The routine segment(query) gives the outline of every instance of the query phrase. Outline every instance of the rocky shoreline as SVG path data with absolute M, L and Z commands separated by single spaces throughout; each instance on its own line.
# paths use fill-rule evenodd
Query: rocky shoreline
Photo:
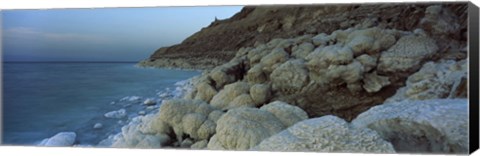
M 410 30 L 401 30 L 389 28 L 374 21 L 366 22 L 344 29 L 338 29 L 329 34 L 325 33 L 300 35 L 292 38 L 275 38 L 263 44 L 240 48 L 231 60 L 214 68 L 208 67 L 201 76 L 192 80 L 192 87 L 184 97 L 163 102 L 158 112 L 135 120 L 131 125 L 122 128 L 122 133 L 113 138 L 111 147 L 142 148 L 182 148 L 224 150 L 308 151 L 321 152 L 403 153 L 468 153 L 468 123 L 467 76 L 468 72 L 465 40 L 458 40 L 450 34 L 461 32 L 461 25 L 449 9 L 441 5 L 433 5 L 425 8 L 417 28 Z M 191 68 L 197 65 L 184 65 L 174 60 L 158 66 L 183 67 Z M 148 60 L 140 64 L 148 65 Z M 448 48 L 444 47 L 448 41 Z
M 456 13 L 461 12 L 462 4 L 455 7 L 449 5 L 409 6 L 416 9 L 415 17 L 418 22 L 404 30 L 376 18 L 364 18 L 363 22 L 324 32 L 299 34 L 283 38 L 272 38 L 265 42 L 239 48 L 229 60 L 224 62 L 219 59 L 205 65 L 210 59 L 199 59 L 197 63 L 187 58 L 157 58 L 140 62 L 140 66 L 206 69 L 201 76 L 193 78 L 183 86 L 185 92 L 183 96 L 163 101 L 158 111 L 135 118 L 117 134 L 103 141 L 99 146 L 130 148 L 179 148 L 221 150 L 246 150 L 279 151 L 381 153 L 468 153 L 468 118 L 467 81 L 468 69 L 467 64 L 466 39 L 462 34 L 465 30 L 464 19 Z M 231 18 L 235 20 L 244 14 L 245 10 Z

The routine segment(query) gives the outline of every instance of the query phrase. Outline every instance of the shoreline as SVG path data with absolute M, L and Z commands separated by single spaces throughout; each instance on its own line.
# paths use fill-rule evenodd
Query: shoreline
M 130 119 L 121 128 L 120 132 L 110 135 L 99 143 L 97 147 L 132 148 L 176 148 L 226 150 L 340 152 L 381 153 L 429 152 L 436 153 L 464 153 L 468 151 L 468 97 L 467 92 L 468 72 L 466 51 L 462 51 L 466 45 L 462 42 L 452 42 L 458 51 L 444 49 L 445 43 L 456 38 L 449 38 L 451 34 L 462 30 L 458 27 L 451 27 L 443 24 L 450 22 L 452 15 L 447 8 L 440 5 L 432 5 L 424 8 L 417 9 L 425 14 L 418 18 L 422 24 L 407 30 L 388 27 L 389 21 L 380 22 L 373 19 L 354 25 L 349 25 L 344 29 L 339 28 L 328 34 L 324 33 L 303 34 L 289 38 L 277 38 L 253 46 L 240 48 L 230 61 L 203 64 L 212 60 L 206 59 L 196 62 L 197 58 L 162 58 L 154 60 L 144 60 L 138 63 L 138 67 L 147 68 L 188 69 L 203 68 L 202 74 L 176 83 L 176 95 L 157 103 L 158 109 Z M 437 29 L 453 30 L 449 33 Z
M 53 136 L 32 142 L 32 146 L 63 146 L 86 147 L 108 147 L 106 146 L 99 146 L 100 142 L 120 133 L 123 126 L 124 127 L 138 120 L 134 118 L 140 118 L 157 113 L 160 106 L 163 101 L 181 97 L 189 90 L 191 90 L 192 86 L 191 81 L 199 76 L 197 75 L 186 79 L 176 81 L 169 87 L 156 89 L 153 97 L 141 95 L 133 95 L 127 96 L 117 99 L 112 99 L 110 105 L 118 105 L 117 109 L 106 111 L 102 116 L 103 120 L 93 125 L 85 125 L 85 127 L 89 127 L 92 132 L 107 128 L 103 124 L 117 120 L 119 120 L 115 123 L 121 125 L 105 135 L 98 136 L 104 138 L 98 142 L 86 143 L 78 143 L 78 137 L 81 137 L 80 133 L 75 133 L 75 130 L 70 131 L 59 131 Z M 74 133 L 76 135 L 61 135 L 65 133 Z M 76 140 L 70 143 L 64 141 L 71 139 Z M 155 104 L 146 104 L 150 100 Z M 133 66 L 137 68 L 145 68 L 135 65 Z M 55 140 L 48 143 L 46 143 L 50 140 Z M 182 70 L 185 71 L 193 71 L 191 70 Z M 172 69 L 176 71 L 180 69 Z M 131 111 L 125 111 L 125 109 L 129 110 Z

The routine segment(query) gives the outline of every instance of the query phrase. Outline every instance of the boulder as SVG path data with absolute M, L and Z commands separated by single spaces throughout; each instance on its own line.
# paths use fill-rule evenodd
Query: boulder
M 245 76 L 247 81 L 250 83 L 262 83 L 266 81 L 267 81 L 268 77 L 266 75 L 263 71 L 264 65 L 262 64 L 257 64 L 248 70 L 246 76 Z
M 193 149 L 203 149 L 207 147 L 208 141 L 206 140 L 200 140 L 202 141 L 198 141 L 191 145 L 190 148 Z
M 271 89 L 270 85 L 264 84 L 254 84 L 250 89 L 250 95 L 252 99 L 256 106 L 259 106 L 269 101 L 271 97 Z
M 104 114 L 104 117 L 109 118 L 113 118 L 117 119 L 126 117 L 127 113 L 126 115 L 126 110 L 124 109 L 120 109 L 120 110 L 108 112 L 109 113 Z
M 128 96 L 126 97 L 125 97 L 121 99 L 120 100 L 120 101 L 124 101 L 135 102 L 140 100 L 142 98 L 138 96 Z
M 274 49 L 267 55 L 263 57 L 260 61 L 260 63 L 264 65 L 263 70 L 266 74 L 270 74 L 278 65 L 288 60 L 289 54 L 282 48 L 278 48 Z
M 308 42 L 305 42 L 295 46 L 292 49 L 292 56 L 296 57 L 294 58 L 298 58 L 305 59 L 315 48 L 315 47 L 312 43 Z
M 272 89 L 275 91 L 279 91 L 288 93 L 292 93 L 300 91 L 308 82 L 309 81 L 308 76 L 308 72 L 304 64 L 304 61 L 300 59 L 295 59 L 297 60 L 290 60 L 284 63 L 277 68 L 271 73 L 270 77 L 272 84 Z
M 71 146 L 74 144 L 76 137 L 76 133 L 74 132 L 60 132 L 50 138 L 45 139 L 38 145 L 41 146 L 51 146 L 55 147 L 64 146 Z
M 294 124 L 300 121 L 308 119 L 308 117 L 307 113 L 300 108 L 281 101 L 275 101 L 261 107 L 260 110 L 268 111 L 269 112 L 273 114 L 282 122 L 285 127 L 289 127 Z
M 218 88 L 222 88 L 224 85 L 235 81 L 235 77 L 233 75 L 229 75 L 224 71 L 227 69 L 223 68 L 225 67 L 219 66 L 210 71 L 210 72 L 209 76 L 211 77 L 213 81 L 215 81 L 216 86 L 214 87 Z
M 329 64 L 333 64 L 338 65 L 345 64 L 351 62 L 353 59 L 353 52 L 350 47 L 339 45 L 341 44 L 334 44 L 336 45 L 331 45 L 324 47 L 319 47 L 316 49 L 305 58 L 308 62 L 308 65 L 313 68 L 310 69 L 321 68 L 327 68 Z
M 164 122 L 173 129 L 179 142 L 183 141 L 184 134 L 188 134 L 190 138 L 197 140 L 207 139 L 215 133 L 215 129 L 216 125 L 214 121 L 209 121 L 208 117 L 211 112 L 216 109 L 203 101 L 197 100 L 191 100 L 177 99 L 175 100 L 171 100 L 165 101 L 162 105 L 160 109 L 159 116 L 160 120 Z
M 259 63 L 262 58 L 266 55 L 270 53 L 271 49 L 266 49 L 266 46 L 262 44 L 262 46 L 257 47 L 254 49 L 248 52 L 247 57 L 248 60 L 250 65 L 252 65 L 252 66 Z
M 334 39 L 330 36 L 324 33 L 321 33 L 317 35 L 312 38 L 312 41 L 315 46 L 325 46 L 332 40 Z
M 145 116 L 139 116 L 134 118 L 126 125 L 121 128 L 121 132 L 113 136 L 109 136 L 106 140 L 101 141 L 99 145 L 104 146 L 110 147 L 125 148 L 159 148 L 167 144 L 172 139 L 166 134 L 171 132 L 170 128 L 165 123 L 158 119 L 158 114 L 150 114 Z
M 417 72 L 408 77 L 405 87 L 398 89 L 395 95 L 385 101 L 388 102 L 401 101 L 405 99 L 420 100 L 432 99 L 447 98 L 466 98 L 467 89 L 466 84 L 467 77 L 468 73 L 468 67 L 467 60 L 456 61 L 452 60 L 442 60 L 436 63 L 434 62 L 429 62 L 425 63 L 421 69 Z
M 104 125 L 100 123 L 96 123 L 93 127 L 95 129 L 101 129 L 103 126 Z
M 425 15 L 420 21 L 420 25 L 426 30 L 433 35 L 453 34 L 454 33 L 458 32 L 461 27 L 460 23 L 453 12 L 446 8 L 444 8 L 440 5 L 434 5 L 427 7 L 425 10 Z
M 384 76 L 380 76 L 375 72 L 366 74 L 363 80 L 364 83 L 363 87 L 367 92 L 372 93 L 377 92 L 385 86 L 386 86 L 390 84 L 388 77 Z
M 149 98 L 147 99 L 142 103 L 145 105 L 155 105 L 156 103 L 157 102 L 153 99 Z
M 391 34 L 387 30 L 378 28 L 379 27 L 375 27 L 371 28 L 363 29 L 352 31 L 352 32 L 348 34 L 345 45 L 351 48 L 351 49 L 356 56 L 358 56 L 364 53 L 373 54 L 377 53 L 381 51 L 385 50 L 395 44 L 396 40 L 395 36 Z
M 207 147 L 208 149 L 225 150 L 246 150 L 257 145 L 259 143 L 264 139 L 269 137 L 277 133 L 285 128 L 281 121 L 277 118 L 271 113 L 267 111 L 261 110 L 256 108 L 244 107 L 239 108 L 231 109 L 221 117 L 217 122 L 216 133 L 210 140 Z
M 395 151 L 392 145 L 388 142 L 382 139 L 376 132 L 366 128 L 355 128 L 351 126 L 345 121 L 335 116 L 328 115 L 322 117 L 305 120 L 297 123 L 287 129 L 264 140 L 255 147 L 249 150 L 272 151 L 305 152 L 338 152 L 361 153 L 394 153 Z
M 364 68 L 365 72 L 368 72 L 375 68 L 377 65 L 377 57 L 373 57 L 367 54 L 362 54 L 364 55 L 361 55 L 355 58 L 355 60 L 356 60 L 362 64 Z
M 213 97 L 210 103 L 211 105 L 212 106 L 216 108 L 225 110 L 229 108 L 229 103 L 234 100 L 234 99 L 240 95 L 248 93 L 249 89 L 250 89 L 248 84 L 245 82 L 239 81 L 234 83 L 226 85 L 225 86 L 223 90 L 219 90 L 221 91 Z
M 391 47 L 386 51 L 382 53 L 379 59 L 379 63 L 377 69 L 377 71 L 394 73 L 395 72 L 409 72 L 417 70 L 421 67 L 421 63 L 423 60 L 433 56 L 438 50 L 438 48 L 434 40 L 426 36 L 407 35 L 402 37 Z
M 194 142 L 193 141 L 189 139 L 187 139 L 183 140 L 180 144 L 180 147 L 185 148 L 190 148 L 190 145 L 191 147 Z
M 198 100 L 202 100 L 206 102 L 210 102 L 210 101 L 213 97 L 214 96 L 218 93 L 216 89 L 210 85 L 205 82 L 201 82 L 201 83 L 196 84 L 196 91 L 197 91 L 196 95 L 194 99 Z
M 437 99 L 433 100 L 415 101 L 406 100 L 399 102 L 388 103 L 376 106 L 361 114 L 351 122 L 354 127 L 365 127 L 376 131 L 384 139 L 391 142 L 397 152 L 420 153 L 468 153 L 469 142 L 468 127 L 468 100 L 464 99 Z
M 214 82 L 215 86 L 214 86 L 217 90 L 221 89 L 224 85 L 229 84 L 236 81 L 239 77 L 243 77 L 245 71 L 244 70 L 244 65 L 245 59 L 246 58 L 243 57 L 239 58 L 234 58 L 228 62 L 222 65 L 216 67 L 210 71 L 209 76 Z
M 251 98 L 250 94 L 245 93 L 238 96 L 230 102 L 226 108 L 226 109 L 230 109 L 240 107 L 255 107 L 256 105 L 252 98 Z

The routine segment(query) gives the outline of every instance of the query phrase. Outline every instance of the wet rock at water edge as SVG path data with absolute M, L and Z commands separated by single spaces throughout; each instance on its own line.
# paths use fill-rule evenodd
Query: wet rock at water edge
M 92 127 L 95 129 L 99 129 L 103 128 L 103 124 L 99 123 L 97 123 Z

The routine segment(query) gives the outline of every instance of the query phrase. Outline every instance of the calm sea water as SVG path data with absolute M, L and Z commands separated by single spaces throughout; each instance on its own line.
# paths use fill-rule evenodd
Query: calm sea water
M 165 88 L 172 87 L 175 82 L 187 79 L 199 74 L 201 72 L 163 69 L 149 69 L 135 67 L 133 63 L 4 63 L 2 75 L 3 79 L 2 85 L 3 89 L 3 110 L 2 114 L 3 124 L 3 135 L 2 144 L 13 145 L 34 145 L 43 139 L 50 137 L 61 131 L 72 131 L 77 133 L 77 144 L 95 145 L 110 134 L 117 133 L 123 121 L 119 119 L 110 119 L 103 116 L 106 112 L 126 108 L 128 113 L 130 106 L 134 110 L 132 106 L 115 104 L 120 99 L 127 96 L 139 96 L 143 98 L 158 97 L 157 93 Z M 93 129 L 94 123 L 101 123 L 105 126 L 100 129 Z M 141 100 L 135 107 L 141 106 Z

